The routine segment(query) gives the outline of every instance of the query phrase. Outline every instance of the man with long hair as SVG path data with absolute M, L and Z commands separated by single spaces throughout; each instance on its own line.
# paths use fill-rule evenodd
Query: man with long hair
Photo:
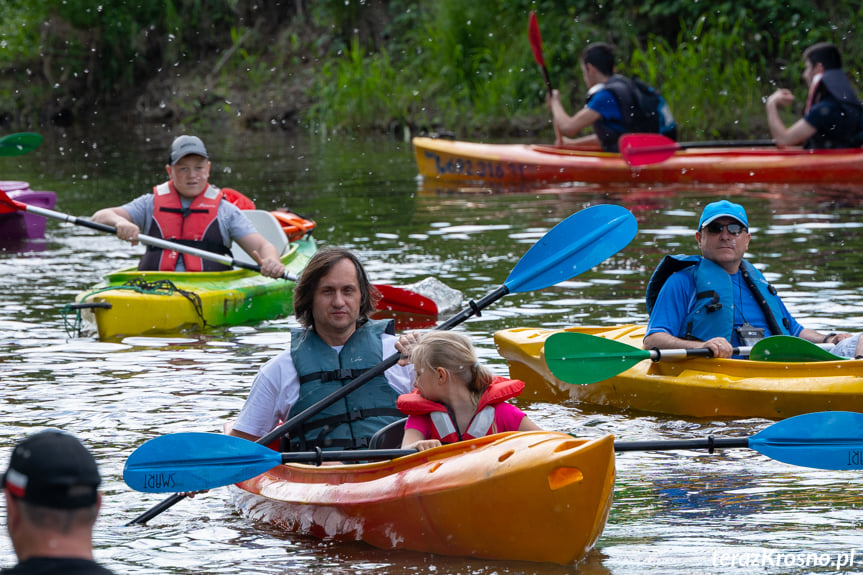
M 291 348 L 264 364 L 254 380 L 250 394 L 230 433 L 255 441 L 294 415 L 303 411 L 342 387 L 396 352 L 392 320 L 372 320 L 368 315 L 374 311 L 379 294 L 371 284 L 361 263 L 353 253 L 340 247 L 324 247 L 313 256 L 302 273 L 294 292 L 295 315 L 302 328 L 291 328 Z M 295 451 L 314 449 L 357 449 L 366 447 L 374 432 L 403 416 L 395 407 L 398 395 L 411 391 L 414 374 L 411 365 L 396 365 L 337 402 L 311 417 L 286 440 L 286 448 Z

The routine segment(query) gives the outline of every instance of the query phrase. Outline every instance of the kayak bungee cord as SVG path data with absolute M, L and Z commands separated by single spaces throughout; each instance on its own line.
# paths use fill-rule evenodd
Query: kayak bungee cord
M 203 313 L 203 306 L 200 296 L 193 291 L 185 290 L 177 286 L 170 280 L 165 279 L 149 282 L 140 278 L 134 278 L 121 285 L 111 286 L 91 291 L 80 298 L 80 303 L 66 304 L 60 308 L 60 312 L 63 316 L 65 329 L 68 336 L 72 338 L 80 337 L 83 323 L 81 310 L 85 309 L 104 308 L 110 309 L 111 304 L 106 302 L 98 302 L 86 303 L 86 299 L 103 292 L 115 290 L 132 290 L 138 293 L 154 295 L 161 295 L 170 296 L 176 293 L 186 298 L 192 305 L 204 328 L 208 325 Z M 67 315 L 75 311 L 75 320 L 70 322 Z

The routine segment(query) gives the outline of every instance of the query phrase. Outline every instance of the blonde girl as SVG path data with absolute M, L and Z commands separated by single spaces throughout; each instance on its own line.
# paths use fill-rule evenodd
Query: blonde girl
M 433 331 L 421 337 L 418 343 L 410 348 L 410 358 L 413 363 L 416 376 L 414 392 L 398 397 L 398 408 L 408 415 L 402 447 L 423 450 L 449 443 L 506 431 L 540 430 L 519 408 L 505 401 L 520 394 L 524 387 L 524 382 L 493 376 L 489 370 L 480 364 L 470 340 L 463 334 L 445 331 Z

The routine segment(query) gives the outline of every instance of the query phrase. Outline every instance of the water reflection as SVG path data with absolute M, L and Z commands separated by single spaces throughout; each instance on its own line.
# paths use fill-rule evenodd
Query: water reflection
M 229 134 L 207 137 L 219 183 L 238 188 L 265 209 L 287 206 L 318 221 L 317 240 L 358 250 L 376 282 L 406 285 L 432 275 L 475 301 L 499 287 L 526 249 L 563 218 L 594 203 L 620 203 L 635 213 L 641 230 L 632 244 L 603 264 L 567 282 L 541 291 L 508 295 L 458 328 L 471 336 L 483 360 L 499 375 L 507 371 L 492 342 L 494 330 L 519 326 L 605 325 L 647 321 L 642 297 L 648 277 L 665 252 L 695 250 L 692 226 L 704 203 L 729 195 L 745 205 L 753 222 L 752 259 L 779 288 L 796 317 L 811 328 L 860 329 L 863 277 L 858 266 L 861 193 L 851 190 L 759 186 L 608 188 L 576 185 L 504 191 L 449 189 L 418 180 L 410 148 L 391 141 L 289 141 L 281 133 Z M 0 301 L 1 461 L 21 435 L 42 426 L 61 426 L 79 435 L 96 453 L 105 477 L 106 505 L 96 533 L 97 557 L 120 573 L 403 573 L 564 573 L 577 570 L 558 566 L 492 562 L 372 549 L 362 544 L 335 544 L 284 534 L 268 526 L 248 521 L 235 512 L 228 488 L 179 503 L 143 527 L 125 528 L 124 524 L 163 498 L 131 492 L 121 481 L 124 458 L 147 438 L 183 431 L 215 432 L 240 409 L 258 367 L 285 348 L 292 318 L 160 338 L 135 337 L 112 343 L 67 336 L 59 309 L 110 271 L 133 264 L 143 250 L 82 227 L 50 221 L 42 250 L 8 250 L 0 253 L 5 298 Z M 615 503 L 599 545 L 577 569 L 578 573 L 742 573 L 741 568 L 713 564 L 715 553 L 810 552 L 837 554 L 859 546 L 861 484 L 854 474 L 803 469 L 777 463 L 746 449 L 721 452 L 628 453 L 619 455 Z M 45 134 L 47 142 L 32 154 L 2 165 L 7 177 L 58 192 L 57 211 L 83 216 L 141 194 L 163 178 L 164 149 L 173 134 L 136 129 L 120 141 L 106 132 Z M 756 433 L 769 421 L 694 421 L 621 412 L 565 402 L 551 403 L 521 399 L 518 404 L 543 427 L 591 437 L 611 432 L 621 440 L 689 438 L 705 434 L 738 436 Z M 15 562 L 6 537 L 0 539 L 1 565 Z M 766 566 L 761 573 L 790 573 L 796 569 Z

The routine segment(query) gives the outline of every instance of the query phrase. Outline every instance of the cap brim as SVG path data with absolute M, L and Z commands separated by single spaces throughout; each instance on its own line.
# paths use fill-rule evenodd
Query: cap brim
M 721 218 L 726 217 L 733 219 L 737 222 L 744 227 L 748 228 L 747 224 L 736 216 L 732 214 L 717 214 L 703 221 L 699 229 L 704 227 L 708 225 L 714 221 Z

